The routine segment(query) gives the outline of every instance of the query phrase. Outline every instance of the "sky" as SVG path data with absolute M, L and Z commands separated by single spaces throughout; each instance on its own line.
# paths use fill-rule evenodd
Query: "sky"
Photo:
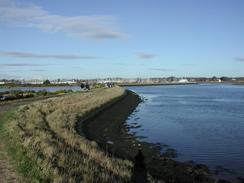
M 138 77 L 166 77 L 170 76 L 185 77 L 201 77 L 224 76 L 237 77 L 244 76 L 244 0 L 238 0 L 125 0 L 121 1 L 107 0 L 41 0 L 0 0 L 0 79 L 43 79 L 72 78 L 81 79 L 115 77 L 133 78 Z

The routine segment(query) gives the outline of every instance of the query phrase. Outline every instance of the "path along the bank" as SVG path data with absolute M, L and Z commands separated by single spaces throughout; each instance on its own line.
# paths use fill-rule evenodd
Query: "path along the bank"
M 6 150 L 4 142 L 0 139 L 0 183 L 15 183 L 24 182 L 24 178 L 17 174 L 17 173 L 12 165 L 8 156 Z M 0 103 L 0 118 L 2 118 L 4 114 L 4 113 L 13 108 L 33 102 L 38 100 L 42 100 L 51 97 L 35 97 L 37 98 L 32 98 L 16 100 L 2 103 Z M 50 96 L 53 97 L 55 96 Z

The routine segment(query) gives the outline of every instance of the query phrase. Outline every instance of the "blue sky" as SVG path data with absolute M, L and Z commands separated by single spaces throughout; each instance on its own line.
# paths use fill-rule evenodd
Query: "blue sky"
M 115 1 L 111 0 L 91 0 L 87 1 L 75 0 L 31 0 L 0 0 L 0 78 L 23 78 L 28 79 L 35 78 L 39 79 L 72 78 L 125 77 L 156 77 L 179 76 L 244 76 L 244 1 L 240 0 L 156 0 L 152 1 L 142 0 Z

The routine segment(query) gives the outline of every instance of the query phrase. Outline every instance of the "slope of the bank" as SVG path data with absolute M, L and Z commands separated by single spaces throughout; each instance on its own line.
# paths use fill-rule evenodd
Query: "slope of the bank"
M 137 94 L 131 91 L 127 91 L 126 97 L 124 97 L 118 102 L 114 105 L 108 108 L 101 113 L 92 118 L 89 119 L 82 123 L 83 131 L 88 139 L 96 141 L 99 145 L 105 149 L 107 149 L 118 157 L 126 159 L 133 161 L 135 156 L 138 152 L 138 149 L 141 149 L 144 155 L 145 164 L 150 175 L 157 179 L 164 180 L 165 182 L 178 183 L 211 183 L 215 182 L 210 173 L 207 167 L 204 165 L 195 164 L 191 162 L 182 162 L 176 161 L 171 158 L 171 155 L 174 151 L 169 148 L 165 153 L 161 154 L 161 145 L 143 142 L 143 140 L 138 140 L 137 137 L 129 132 L 129 127 L 126 123 L 127 118 L 129 117 L 136 108 L 140 102 L 143 102 Z M 164 151 L 166 148 L 164 146 Z
M 82 118 L 86 118 L 91 113 L 104 106 L 109 102 L 118 99 L 126 93 L 120 86 L 108 89 L 98 89 L 83 93 L 77 93 L 58 98 L 54 98 L 36 102 L 25 106 L 20 107 L 4 125 L 6 132 L 5 136 L 8 137 L 8 145 L 17 151 L 21 151 L 23 158 L 15 161 L 23 161 L 27 158 L 30 163 L 37 171 L 33 172 L 39 175 L 26 175 L 36 179 L 37 181 L 48 182 L 127 182 L 130 180 L 132 163 L 126 160 L 123 160 L 109 156 L 99 148 L 95 142 L 92 142 L 77 134 L 75 127 L 77 121 Z

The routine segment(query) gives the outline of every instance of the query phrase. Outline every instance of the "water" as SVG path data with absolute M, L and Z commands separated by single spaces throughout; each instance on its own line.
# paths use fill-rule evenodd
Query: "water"
M 49 86 L 45 87 L 8 87 L 10 88 L 6 87 L 0 87 L 0 93 L 2 92 L 11 91 L 18 90 L 23 91 L 27 91 L 32 90 L 37 92 L 38 91 L 46 90 L 48 92 L 54 92 L 60 90 L 70 90 L 70 89 L 74 91 L 79 91 L 82 89 L 78 86 L 54 86 L 50 87 Z
M 198 163 L 206 164 L 213 171 L 217 169 L 220 171 L 219 176 L 228 178 L 240 176 L 244 176 L 244 86 L 226 85 L 220 84 L 216 85 L 210 84 L 203 84 L 199 85 L 163 86 L 127 87 L 140 95 L 145 101 L 139 105 L 136 111 L 128 118 L 127 122 L 132 123 L 136 122 L 143 127 L 136 129 L 131 129 L 131 132 L 135 132 L 139 136 L 146 136 L 147 138 L 142 140 L 148 142 L 166 144 L 170 146 L 176 150 L 178 154 L 177 159 L 181 161 L 187 161 L 192 160 Z

